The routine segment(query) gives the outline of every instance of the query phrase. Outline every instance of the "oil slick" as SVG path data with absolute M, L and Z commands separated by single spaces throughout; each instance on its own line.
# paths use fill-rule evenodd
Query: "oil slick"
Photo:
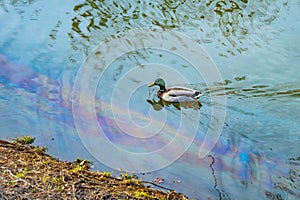
M 197 154 L 198 150 L 201 145 L 201 137 L 199 135 L 193 142 L 191 147 L 175 162 L 175 166 L 180 164 L 191 170 L 206 172 L 213 178 L 214 182 L 213 186 L 220 196 L 233 195 L 226 191 L 233 191 L 225 185 L 228 185 L 222 181 L 223 179 L 230 180 L 241 187 L 251 187 L 254 185 L 258 186 L 264 194 L 272 195 L 281 191 L 293 196 L 299 196 L 299 190 L 297 189 L 283 189 L 284 180 L 288 180 L 290 177 L 289 171 L 294 167 L 288 163 L 268 158 L 253 150 L 245 137 L 237 146 L 222 137 L 208 157 L 201 160 L 198 159 Z M 13 65 L 2 56 L 0 58 L 0 87 L 12 92 L 21 91 L 24 93 L 36 96 L 36 98 L 40 98 L 49 103 L 48 106 L 52 106 L 51 111 L 58 110 L 50 115 L 42 115 L 49 124 L 54 123 L 62 129 L 58 132 L 65 132 L 63 138 L 74 138 L 71 140 L 66 140 L 60 141 L 69 147 L 80 146 L 80 142 L 74 132 L 74 125 L 72 121 L 72 112 L 69 99 L 64 99 L 67 97 L 61 94 L 62 91 L 71 94 L 71 88 L 64 88 L 59 85 L 59 81 L 51 79 L 25 66 L 21 66 Z M 166 124 L 166 134 L 160 136 L 158 140 L 154 139 L 138 140 L 124 134 L 117 127 L 112 116 L 107 116 L 98 111 L 97 116 L 98 122 L 104 130 L 106 136 L 113 142 L 124 147 L 130 147 L 131 150 L 152 151 L 165 145 L 175 130 L 172 124 Z M 162 102 L 149 101 L 148 102 L 153 109 L 159 112 L 164 108 L 173 109 L 186 109 L 179 106 Z M 97 105 L 103 110 L 111 109 L 109 103 L 97 99 Z M 102 140 L 95 137 L 96 133 L 91 132 L 87 132 L 85 137 L 89 137 L 95 140 Z M 131 112 L 139 118 L 148 118 L 141 113 L 137 112 Z M 129 127 L 128 131 L 138 135 L 137 130 Z M 191 138 L 185 137 L 183 133 L 180 139 L 187 142 Z M 23 101 L 30 101 L 29 95 L 23 95 Z M 30 109 L 34 110 L 39 109 L 38 105 L 32 104 Z M 121 113 L 127 112 L 120 107 L 116 109 Z M 201 111 L 201 104 L 194 109 Z M 53 88 L 58 88 L 56 94 L 53 92 Z M 85 115 L 87 120 L 93 116 Z M 189 110 L 191 105 L 185 105 Z M 161 122 L 155 122 L 159 127 Z M 135 149 L 134 146 L 138 146 L 140 149 Z M 144 134 L 151 134 L 151 132 L 145 132 Z M 17 70 L 22 69 L 22 74 Z M 122 123 L 126 123 L 125 117 Z M 201 179 L 197 181 L 201 184 Z M 299 186 L 294 185 L 295 188 Z M 162 159 L 168 159 L 167 157 Z M 279 182 L 281 186 L 278 186 Z

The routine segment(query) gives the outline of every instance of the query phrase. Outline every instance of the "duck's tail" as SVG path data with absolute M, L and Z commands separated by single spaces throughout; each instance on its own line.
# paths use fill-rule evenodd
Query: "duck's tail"
M 201 91 L 196 90 L 195 92 L 191 97 L 195 99 L 199 99 L 202 95 L 203 97 L 203 93 L 199 92 Z

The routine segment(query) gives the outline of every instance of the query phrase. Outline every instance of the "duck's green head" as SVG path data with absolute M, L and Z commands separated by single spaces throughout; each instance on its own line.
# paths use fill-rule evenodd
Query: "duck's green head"
M 160 90 L 165 90 L 165 81 L 161 78 L 156 79 L 154 82 L 153 82 L 149 84 L 148 83 L 148 87 L 152 87 L 152 86 L 156 85 L 160 87 Z

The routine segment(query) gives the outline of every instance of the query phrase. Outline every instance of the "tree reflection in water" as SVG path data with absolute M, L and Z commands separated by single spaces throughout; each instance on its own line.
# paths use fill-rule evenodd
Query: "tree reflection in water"
M 87 0 L 73 7 L 73 9 L 76 14 L 72 20 L 72 31 L 69 32 L 69 37 L 73 39 L 78 37 L 83 39 L 83 43 L 87 42 L 95 41 L 96 44 L 103 39 L 128 30 L 151 26 L 181 31 L 188 33 L 196 40 L 202 43 L 212 43 L 220 50 L 219 55 L 226 57 L 247 51 L 248 45 L 260 47 L 275 36 L 276 32 L 272 31 L 268 34 L 264 34 L 264 38 L 259 36 L 265 32 L 263 30 L 269 31 L 266 27 L 270 24 L 277 18 L 279 9 L 288 7 L 287 2 L 284 5 L 276 0 L 270 1 L 224 0 L 212 0 L 208 1 L 192 0 L 184 0 L 178 1 L 166 0 L 157 2 L 153 1 L 115 1 L 111 2 Z M 81 41 L 73 45 L 82 44 Z

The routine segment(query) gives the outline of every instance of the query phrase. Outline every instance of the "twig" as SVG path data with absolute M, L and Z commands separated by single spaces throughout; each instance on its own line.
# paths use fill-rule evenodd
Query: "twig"
M 152 182 L 146 181 L 140 181 L 145 184 L 150 184 L 154 186 L 158 187 L 162 189 L 167 190 L 171 192 L 175 190 L 162 186 Z
M 73 199 L 76 200 L 77 200 L 75 190 L 75 186 L 76 185 L 72 184 L 72 190 L 73 194 L 72 192 L 73 196 Z

